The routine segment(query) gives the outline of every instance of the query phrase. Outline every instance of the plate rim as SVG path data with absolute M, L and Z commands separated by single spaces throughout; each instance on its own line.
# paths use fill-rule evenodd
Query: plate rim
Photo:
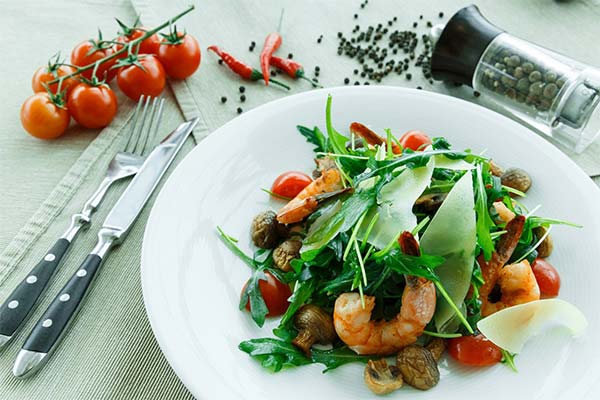
M 162 353 L 177 376 L 194 397 L 203 398 L 208 394 L 195 391 L 196 387 L 193 383 L 193 377 L 185 369 L 173 354 L 175 347 L 169 337 L 160 326 L 159 317 L 156 313 L 157 307 L 153 307 L 151 280 L 149 276 L 149 264 L 146 260 L 148 238 L 151 230 L 152 222 L 156 217 L 161 200 L 165 195 L 167 188 L 174 184 L 175 180 L 192 162 L 193 154 L 210 145 L 216 139 L 210 139 L 221 134 L 231 126 L 239 123 L 273 107 L 300 100 L 306 100 L 312 97 L 316 99 L 321 98 L 324 104 L 329 93 L 334 97 L 338 93 L 367 91 L 372 92 L 397 92 L 401 94 L 409 94 L 425 98 L 431 97 L 440 98 L 505 122 L 508 128 L 514 127 L 518 130 L 527 131 L 532 135 L 536 146 L 540 146 L 551 155 L 557 158 L 557 163 L 561 164 L 586 181 L 585 185 L 600 201 L 600 189 L 580 167 L 554 144 L 529 127 L 521 124 L 498 112 L 475 103 L 459 98 L 450 96 L 446 94 L 396 86 L 377 85 L 373 86 L 343 87 L 339 86 L 307 91 L 277 99 L 263 104 L 243 114 L 232 119 L 213 131 L 193 148 L 178 164 L 168 177 L 162 186 L 152 206 L 144 231 L 141 253 L 140 272 L 144 308 L 154 336 Z

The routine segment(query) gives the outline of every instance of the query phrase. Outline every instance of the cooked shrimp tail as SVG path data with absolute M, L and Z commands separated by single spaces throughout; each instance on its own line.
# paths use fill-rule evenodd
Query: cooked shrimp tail
M 386 140 L 364 125 L 358 122 L 354 122 L 350 125 L 349 129 L 352 133 L 361 137 L 369 144 L 374 146 L 379 145 L 386 143 Z M 392 150 L 394 154 L 401 154 L 401 148 L 396 144 L 392 142 Z

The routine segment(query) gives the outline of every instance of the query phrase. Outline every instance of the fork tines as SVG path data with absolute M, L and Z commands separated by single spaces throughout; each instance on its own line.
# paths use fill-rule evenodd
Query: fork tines
M 164 103 L 164 98 L 151 97 L 142 95 L 139 100 L 132 119 L 133 121 L 130 133 L 124 148 L 124 151 L 132 153 L 143 154 L 148 144 L 153 142 L 159 127 L 162 115 Z

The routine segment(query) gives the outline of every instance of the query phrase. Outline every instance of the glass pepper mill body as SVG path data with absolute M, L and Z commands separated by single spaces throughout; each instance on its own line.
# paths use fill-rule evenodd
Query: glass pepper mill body
M 458 11 L 452 18 L 441 33 L 432 56 L 432 75 L 439 80 L 449 80 L 470 85 L 507 114 L 512 115 L 526 124 L 547 135 L 568 148 L 581 152 L 594 141 L 600 131 L 600 71 L 504 32 L 487 21 L 475 6 L 470 6 Z

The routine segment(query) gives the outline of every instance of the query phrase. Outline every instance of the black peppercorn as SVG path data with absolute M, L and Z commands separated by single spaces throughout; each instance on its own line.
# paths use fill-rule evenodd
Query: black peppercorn
M 440 18 L 443 18 L 444 17 L 444 13 L 443 12 L 439 12 L 439 14 L 438 14 Z
M 347 84 L 345 85 L 349 84 L 350 80 L 347 76 L 344 80 L 344 84 Z
M 432 27 L 433 26 L 431 21 L 427 21 L 427 27 Z
M 476 91 L 474 91 L 473 94 L 475 97 L 479 97 L 480 96 L 480 92 Z
M 413 28 L 417 28 L 418 24 L 419 23 L 415 22 L 413 24 Z
M 244 86 L 240 86 L 239 88 L 239 92 L 242 93 L 246 92 L 245 91 L 245 87 Z
M 220 100 L 221 100 L 221 103 L 225 103 L 227 101 L 227 97 L 223 96 L 222 96 Z
M 288 59 L 292 59 L 293 58 L 293 54 L 291 53 L 288 54 Z
M 338 32 L 337 34 L 338 38 L 342 38 L 342 32 Z
M 422 87 L 421 86 L 417 86 L 416 89 L 418 90 L 422 90 Z
M 243 102 L 245 102 L 246 98 L 246 96 L 242 94 L 240 97 L 240 101 Z
M 240 107 L 237 108 L 237 113 L 240 114 L 243 112 L 242 108 Z
M 355 81 L 354 84 L 355 85 L 360 85 L 359 81 Z
M 354 14 L 354 19 L 358 19 L 358 14 Z
M 356 69 L 353 71 L 355 75 L 359 73 L 358 69 Z
M 409 80 L 411 80 L 412 76 L 412 75 L 411 73 L 407 73 L 406 75 L 406 79 Z

